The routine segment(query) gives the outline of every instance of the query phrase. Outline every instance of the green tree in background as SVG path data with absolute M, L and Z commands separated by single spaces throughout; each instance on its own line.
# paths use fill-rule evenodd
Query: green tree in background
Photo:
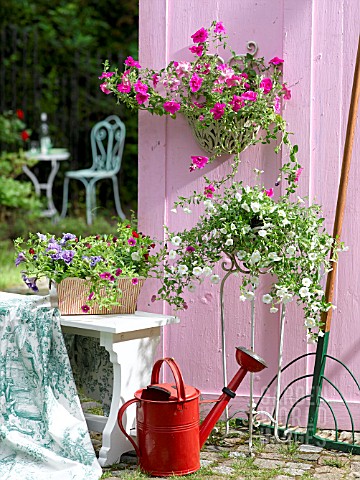
M 70 148 L 71 158 L 68 163 L 63 163 L 54 187 L 55 205 L 61 205 L 63 179 L 61 172 L 70 169 L 84 168 L 91 165 L 90 128 L 98 121 L 111 114 L 118 114 L 125 123 L 127 131 L 122 171 L 120 177 L 120 192 L 125 210 L 136 210 L 137 200 L 137 116 L 120 106 L 115 106 L 100 91 L 98 78 L 101 74 L 103 60 L 110 58 L 121 66 L 128 54 L 137 57 L 138 29 L 138 2 L 134 0 L 51 0 L 33 0 L 1 0 L 0 8 L 0 111 L 24 109 L 28 125 L 33 131 L 32 139 L 36 139 L 39 128 L 41 112 L 47 112 L 53 146 Z M 100 204 L 113 206 L 112 192 L 105 181 L 100 190 Z M 70 212 L 76 211 L 82 204 L 84 193 L 77 181 L 71 188 L 80 190 L 72 196 L 73 204 Z

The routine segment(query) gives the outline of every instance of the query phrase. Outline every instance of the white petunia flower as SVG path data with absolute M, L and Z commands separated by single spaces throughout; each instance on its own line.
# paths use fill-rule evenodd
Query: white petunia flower
M 279 216 L 285 218 L 286 216 L 286 212 L 282 210 L 279 210 L 278 213 Z
M 225 243 L 225 246 L 232 246 L 233 244 L 233 239 L 229 238 L 228 238 Z
M 255 296 L 254 292 L 250 291 L 246 291 L 248 292 L 245 292 L 245 296 L 247 300 L 252 300 L 256 297 Z
M 204 201 L 204 205 L 206 209 L 211 210 L 215 209 L 214 208 L 213 202 L 209 199 L 208 199 Z
M 196 285 L 195 285 L 192 283 L 190 283 L 187 288 L 189 292 L 194 292 L 196 289 Z
M 250 207 L 244 202 L 245 203 L 241 204 L 241 206 L 245 211 L 250 212 Z
M 265 237 L 267 234 L 268 233 L 267 230 L 262 229 L 258 231 L 258 235 L 261 237 Z
M 275 307 L 271 307 L 270 309 L 270 313 L 274 313 L 278 312 L 278 308 Z
M 244 234 L 248 233 L 251 229 L 252 228 L 248 225 L 245 225 L 241 230 L 242 234 Z
M 296 252 L 296 247 L 292 245 L 291 245 L 287 248 L 286 252 L 288 255 L 293 256 Z
M 240 295 L 239 298 L 240 301 L 245 302 L 246 300 L 246 299 L 245 295 Z
M 319 330 L 318 333 L 318 337 L 323 337 L 324 336 L 324 332 L 321 330 Z
M 183 210 L 184 213 L 187 214 L 192 214 L 192 210 L 187 207 L 184 207 Z
M 304 324 L 307 328 L 311 328 L 315 327 L 316 322 L 315 321 L 313 318 L 308 318 L 306 319 L 305 320 Z
M 257 250 L 255 250 L 252 254 L 250 258 L 250 263 L 253 264 L 258 263 L 260 261 L 261 257 L 260 252 Z
M 300 297 L 302 297 L 303 298 L 308 296 L 309 295 L 309 291 L 308 287 L 304 287 L 306 286 L 300 288 L 299 293 Z
M 299 196 L 297 196 L 298 202 L 299 203 L 305 203 L 303 199 Z
M 266 294 L 264 295 L 263 295 L 262 299 L 263 303 L 268 304 L 272 303 L 273 299 L 271 295 L 270 294 Z
M 140 261 L 141 258 L 138 252 L 133 252 L 131 255 L 132 260 L 135 261 Z
M 244 187 L 245 192 L 248 193 L 250 192 L 251 188 L 251 187 L 247 185 L 248 186 Z
M 226 228 L 221 228 L 220 231 L 222 234 L 227 234 L 227 232 Z
M 230 227 L 232 231 L 236 230 L 236 228 L 235 224 L 232 223 L 230 226 Z
M 212 271 L 212 269 L 210 267 L 206 266 L 203 269 L 203 273 L 206 277 L 207 276 L 211 275 Z
M 215 274 L 211 276 L 210 279 L 211 283 L 216 284 L 218 284 L 220 282 L 220 278 L 219 275 L 215 275 Z
M 308 257 L 310 258 L 308 259 L 312 261 L 316 260 L 317 256 L 317 254 L 315 253 L 310 253 Z
M 170 250 L 169 253 L 169 259 L 174 260 L 176 258 L 177 254 L 175 250 Z
M 223 210 L 228 211 L 229 208 L 227 204 L 223 204 L 221 208 L 223 208 Z
M 176 208 L 172 208 L 174 209 L 171 209 L 171 213 L 172 212 L 176 214 L 177 213 L 177 209 Z
M 282 222 L 282 225 L 285 226 L 290 224 L 290 221 L 289 220 L 285 218 Z
M 256 202 L 251 202 L 250 207 L 251 205 L 251 208 L 254 213 L 258 213 L 260 210 L 260 203 Z
M 246 254 L 246 251 L 242 250 L 240 250 L 236 252 L 236 255 L 240 261 L 241 260 L 244 258 L 245 258 Z
M 180 245 L 182 242 L 182 240 L 180 236 L 175 236 L 171 239 L 171 243 L 175 246 L 180 246 Z
M 239 203 L 242 199 L 242 195 L 238 192 L 236 192 L 235 194 L 235 198 Z
M 258 286 L 259 282 L 259 277 L 255 276 L 250 276 L 250 282 L 253 284 L 251 285 Z
M 306 287 L 309 287 L 312 283 L 311 279 L 309 278 L 304 278 L 302 281 L 302 285 Z
M 316 344 L 316 341 L 312 334 L 308 334 L 307 337 L 307 344 Z
M 192 273 L 196 276 L 200 276 L 202 274 L 203 270 L 201 267 L 194 267 L 192 271 Z
M 180 275 L 185 275 L 187 273 L 188 269 L 189 268 L 185 265 L 181 264 L 182 265 L 179 265 L 177 269 L 178 271 L 178 273 L 182 274 Z
M 278 256 L 277 252 L 270 252 L 268 256 L 269 259 L 273 261 L 281 261 L 282 259 L 282 257 Z
M 285 304 L 289 303 L 293 300 L 293 296 L 289 293 L 285 293 L 282 298 L 283 303 Z

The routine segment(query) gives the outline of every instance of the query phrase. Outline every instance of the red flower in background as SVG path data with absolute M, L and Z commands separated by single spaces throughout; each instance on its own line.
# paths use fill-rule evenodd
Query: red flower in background
M 30 137 L 27 131 L 25 130 L 21 132 L 21 137 L 23 141 L 27 141 Z
M 17 117 L 21 120 L 24 120 L 24 114 L 23 110 L 19 109 L 17 109 L 16 112 Z

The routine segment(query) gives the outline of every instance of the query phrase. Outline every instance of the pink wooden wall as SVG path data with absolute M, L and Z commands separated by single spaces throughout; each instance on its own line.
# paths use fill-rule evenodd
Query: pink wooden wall
M 328 228 L 332 230 L 356 52 L 360 15 L 360 3 L 356 0 L 257 0 L 150 0 L 140 0 L 140 61 L 143 66 L 161 68 L 171 60 L 192 60 L 192 55 L 188 51 L 193 33 L 202 26 L 208 27 L 213 19 L 222 20 L 229 36 L 229 44 L 238 52 L 245 52 L 247 40 L 255 40 L 259 46 L 258 55 L 269 59 L 275 56 L 284 58 L 284 78 L 292 88 L 293 99 L 286 104 L 285 116 L 294 135 L 293 143 L 299 144 L 299 159 L 304 169 L 298 193 L 322 204 Z M 173 232 L 195 224 L 197 215 L 173 214 L 170 210 L 178 195 L 187 195 L 196 189 L 203 190 L 202 172 L 214 179 L 228 171 L 229 166 L 225 159 L 197 172 L 189 173 L 190 155 L 203 153 L 194 140 L 185 120 L 179 116 L 176 120 L 151 116 L 143 111 L 139 119 L 139 213 L 141 230 L 159 238 L 163 237 L 162 224 L 167 224 Z M 190 309 L 180 313 L 181 323 L 164 330 L 162 355 L 174 356 L 180 364 L 187 383 L 197 387 L 210 396 L 220 391 L 222 387 L 219 287 L 206 282 L 188 297 Z M 360 126 L 358 126 L 354 148 L 343 237 L 350 250 L 340 257 L 335 303 L 338 307 L 333 316 L 329 353 L 343 361 L 360 380 L 360 250 L 358 243 L 360 232 L 360 209 L 358 181 L 360 174 Z M 229 378 L 235 369 L 234 350 L 235 345 L 250 346 L 250 305 L 238 301 L 237 281 L 235 277 L 228 284 L 226 296 L 226 313 Z M 268 307 L 257 303 L 256 352 L 265 358 L 269 365 L 268 369 L 255 377 L 255 392 L 258 396 L 276 372 L 279 318 L 268 312 Z M 253 147 L 242 153 L 242 164 L 238 177 L 250 184 L 255 182 L 253 167 L 265 170 L 264 181 L 268 187 L 272 186 L 282 159 L 268 147 Z M 287 314 L 284 363 L 312 349 L 306 343 L 301 310 L 292 305 Z M 327 374 L 337 383 L 356 413 L 358 430 L 360 428 L 360 393 L 337 364 L 329 362 Z M 169 307 L 161 304 L 150 304 L 149 300 L 157 285 L 151 280 L 141 298 L 141 308 L 153 311 L 170 312 Z M 312 372 L 310 360 L 302 360 L 290 368 L 285 380 Z M 293 400 L 309 392 L 310 384 L 295 384 L 289 393 Z M 245 381 L 238 393 L 238 404 L 246 406 L 249 385 Z M 320 420 L 331 427 L 330 413 L 326 410 L 320 414 Z M 337 402 L 340 396 L 327 389 L 327 396 Z M 292 423 L 296 422 L 302 412 L 298 409 Z M 340 416 L 346 421 L 345 410 L 340 408 Z

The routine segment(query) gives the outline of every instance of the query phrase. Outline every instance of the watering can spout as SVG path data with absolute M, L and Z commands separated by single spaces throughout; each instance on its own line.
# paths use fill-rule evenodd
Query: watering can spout
M 236 396 L 236 391 L 248 371 L 253 373 L 258 372 L 267 367 L 265 361 L 255 353 L 243 347 L 236 347 L 236 360 L 240 367 L 240 368 L 228 385 L 229 386 L 223 388 L 223 393 L 219 398 L 216 403 L 203 422 L 200 427 L 200 448 L 202 447 L 217 422 L 221 416 L 231 398 Z

